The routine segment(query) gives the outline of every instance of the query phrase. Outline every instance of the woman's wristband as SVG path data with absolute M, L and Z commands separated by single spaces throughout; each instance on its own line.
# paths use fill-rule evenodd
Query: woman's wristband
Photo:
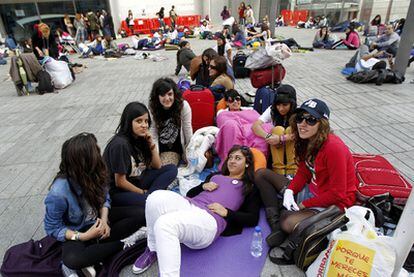
M 271 137 L 273 135 L 271 133 L 267 133 L 267 136 L 266 134 L 265 139 L 267 139 Z

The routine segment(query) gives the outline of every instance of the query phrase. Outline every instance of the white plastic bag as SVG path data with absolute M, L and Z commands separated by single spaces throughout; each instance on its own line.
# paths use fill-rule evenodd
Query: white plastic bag
M 66 87 L 71 84 L 73 80 L 69 67 L 67 63 L 63 61 L 58 61 L 52 58 L 48 58 L 46 62 L 44 64 L 45 69 L 50 75 L 52 80 L 53 86 L 57 89 L 62 89 Z
M 281 43 L 279 43 L 272 45 L 268 45 L 264 48 L 261 48 L 249 55 L 246 61 L 245 67 L 251 69 L 261 69 L 269 67 L 277 64 L 281 64 L 283 60 L 290 57 L 292 53 L 289 47 L 285 44 Z
M 378 236 L 375 231 L 374 223 L 371 218 L 373 218 L 373 213 L 368 209 L 356 206 L 346 210 L 346 215 L 350 220 L 347 224 L 347 231 L 335 230 L 330 237 L 330 242 L 327 249 L 321 252 L 317 259 L 310 265 L 306 272 L 307 276 L 329 277 L 334 276 L 367 276 L 376 277 L 391 276 L 393 271 L 396 258 L 395 248 L 392 246 L 393 238 L 384 236 Z M 364 217 L 369 210 L 370 221 L 366 220 Z

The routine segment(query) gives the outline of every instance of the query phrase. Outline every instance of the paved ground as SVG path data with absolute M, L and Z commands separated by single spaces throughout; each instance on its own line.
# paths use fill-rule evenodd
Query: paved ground
M 145 60 L 138 61 L 130 57 L 109 61 L 97 59 L 80 61 L 88 66 L 84 72 L 78 75 L 75 83 L 56 94 L 36 95 L 17 97 L 13 84 L 7 77 L 9 66 L 0 66 L 0 258 L 9 246 L 33 238 L 38 239 L 44 236 L 42 221 L 44 210 L 43 201 L 53 178 L 57 170 L 61 144 L 69 137 L 83 131 L 96 133 L 102 149 L 115 130 L 124 106 L 131 101 L 142 101 L 146 103 L 153 81 L 159 77 L 169 75 L 175 71 L 175 52 L 161 50 L 155 53 L 168 57 L 168 61 L 156 62 Z M 284 82 L 291 84 L 297 89 L 299 103 L 310 97 L 318 97 L 326 100 L 331 109 L 333 130 L 350 146 L 353 152 L 376 153 L 384 154 L 405 176 L 414 182 L 414 102 L 413 85 L 408 82 L 414 79 L 414 72 L 412 68 L 407 71 L 407 82 L 400 85 L 358 85 L 348 82 L 339 72 L 341 68 L 354 53 L 347 51 L 323 51 L 295 54 L 284 63 L 288 73 Z M 289 28 L 278 29 L 278 34 L 294 38 L 304 46 L 310 46 L 315 31 Z M 278 267 L 267 261 L 261 276 L 298 276 L 302 274 L 292 266 Z M 211 41 L 191 40 L 195 53 L 200 54 L 208 45 L 214 45 Z M 244 92 L 254 91 L 248 79 L 237 81 L 236 88 Z M 156 268 L 154 267 L 144 276 L 156 276 Z M 130 275 L 127 269 L 123 275 Z

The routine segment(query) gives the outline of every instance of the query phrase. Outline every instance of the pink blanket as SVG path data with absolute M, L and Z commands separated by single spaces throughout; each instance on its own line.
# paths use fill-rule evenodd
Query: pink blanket
M 235 145 L 242 145 L 250 147 L 255 147 L 264 153 L 267 158 L 268 152 L 268 146 L 264 139 L 255 135 L 251 128 L 254 122 L 259 118 L 260 114 L 254 110 L 244 110 L 235 112 L 225 111 L 220 113 L 217 117 L 217 126 L 220 129 L 216 137 L 215 148 L 222 162 L 223 162 L 232 146 Z M 270 123 L 262 124 L 263 129 L 267 132 L 270 132 L 273 126 Z

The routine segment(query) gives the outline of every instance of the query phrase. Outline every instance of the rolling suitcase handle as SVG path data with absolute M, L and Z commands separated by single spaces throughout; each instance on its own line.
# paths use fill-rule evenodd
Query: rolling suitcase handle
M 206 88 L 204 86 L 200 85 L 191 85 L 190 88 L 191 91 L 202 91 Z

